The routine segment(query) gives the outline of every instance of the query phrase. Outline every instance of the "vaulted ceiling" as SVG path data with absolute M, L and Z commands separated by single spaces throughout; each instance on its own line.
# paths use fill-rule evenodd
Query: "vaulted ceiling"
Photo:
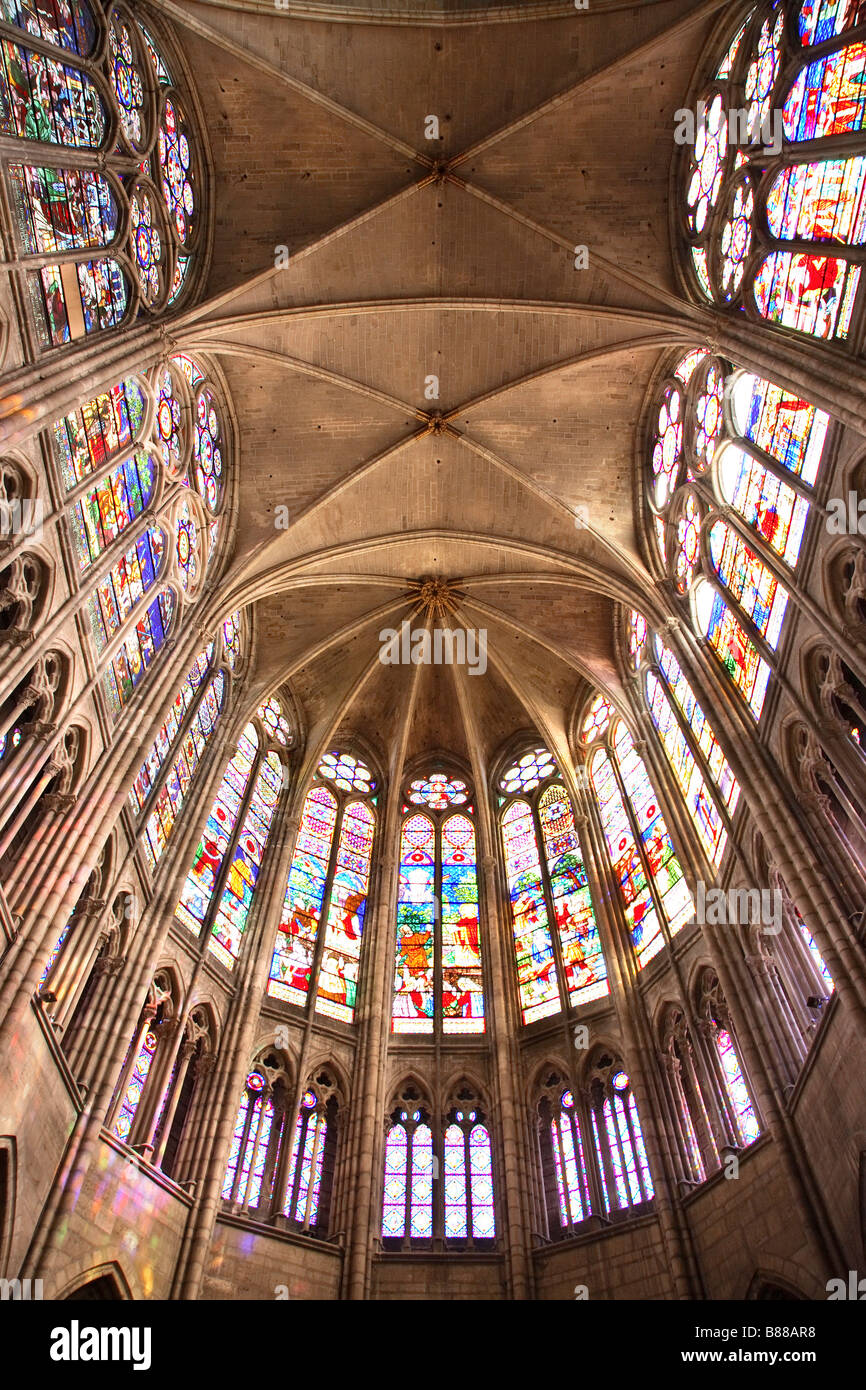
M 236 544 L 224 591 L 226 607 L 252 602 L 257 625 L 255 692 L 289 677 L 311 748 L 341 732 L 365 736 L 384 760 L 411 698 L 408 756 L 443 747 L 465 757 L 473 737 L 491 755 L 513 732 L 533 725 L 559 745 L 587 680 L 616 694 L 615 617 L 618 602 L 652 594 L 636 531 L 639 431 L 648 390 L 671 347 L 705 335 L 704 314 L 684 296 L 675 263 L 670 195 L 675 110 L 685 104 L 706 45 L 731 5 L 684 0 L 590 1 L 586 11 L 562 0 L 516 5 L 399 0 L 287 3 L 156 0 L 176 28 L 207 126 L 215 216 L 209 279 L 203 301 L 183 316 L 183 341 L 215 354 L 230 388 L 239 440 Z M 484 676 L 381 664 L 379 633 L 417 612 L 410 584 L 429 575 L 450 583 L 453 621 L 488 631 L 488 667 Z M 587 246 L 589 268 L 575 268 L 575 246 Z M 441 138 L 426 139 L 435 115 Z

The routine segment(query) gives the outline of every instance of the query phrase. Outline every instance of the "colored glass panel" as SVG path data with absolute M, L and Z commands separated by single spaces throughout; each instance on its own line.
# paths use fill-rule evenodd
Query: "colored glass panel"
M 810 140 L 862 130 L 866 116 L 866 95 L 863 88 L 863 77 L 866 66 L 866 43 L 854 43 L 807 64 L 801 69 L 788 94 L 783 107 L 783 129 L 787 139 L 797 141 Z
M 733 1108 L 741 1142 L 745 1145 L 752 1143 L 760 1135 L 760 1127 L 745 1083 L 737 1054 L 730 1034 L 717 1026 L 715 1034 L 716 1047 L 721 1061 L 727 1092 Z
M 115 465 L 96 487 L 86 492 L 71 508 L 69 518 L 80 570 L 84 570 L 105 551 L 146 509 L 154 496 L 158 466 L 155 456 L 142 450 Z
M 710 529 L 709 544 L 711 562 L 719 577 L 764 638 L 773 649 L 777 647 L 788 599 L 787 592 L 755 553 L 735 531 L 724 522 L 718 521 Z
M 95 149 L 101 145 L 106 131 L 105 112 L 92 80 L 79 70 L 7 39 L 0 40 L 0 134 L 76 148 Z
M 554 914 L 559 935 L 564 976 L 570 1004 L 575 1005 L 607 995 L 609 989 L 605 965 L 587 877 L 570 801 L 563 787 L 555 782 L 543 792 L 537 805 L 544 847 Z
M 284 747 L 288 746 L 291 739 L 290 727 L 283 713 L 281 704 L 274 696 L 269 699 L 257 708 L 257 714 L 264 724 L 270 737 L 278 742 Z
M 670 384 L 664 388 L 651 454 L 654 482 L 653 495 L 657 506 L 664 507 L 670 499 L 675 486 L 682 458 L 683 428 L 683 408 L 682 393 Z
M 651 715 L 682 792 L 702 845 L 709 860 L 717 866 L 721 859 L 727 840 L 727 833 L 724 822 L 687 741 L 677 721 L 666 691 L 655 673 L 649 672 L 647 676 L 647 699 Z
M 392 1018 L 392 1032 L 433 1032 L 434 988 L 433 974 L 436 910 L 435 887 L 435 867 L 436 839 L 434 826 L 427 816 L 416 814 L 405 820 L 401 833 L 397 920 L 397 946 Z
M 471 819 L 459 813 L 446 820 L 441 830 L 442 964 L 442 1007 L 444 1033 L 480 1033 L 484 1031 L 484 1003 L 479 932 L 479 913 L 475 831 Z
M 767 197 L 767 219 L 771 235 L 780 240 L 833 240 L 846 245 L 861 245 L 866 239 L 866 158 L 860 156 L 791 166 L 781 171 L 772 184 Z
M 512 916 L 520 1002 L 524 1024 L 559 1012 L 561 1007 L 550 927 L 545 902 L 539 850 L 531 808 L 525 801 L 514 801 L 504 813 L 501 822 L 506 875 Z
M 769 320 L 822 339 L 843 338 L 847 336 L 861 269 L 837 258 L 808 253 L 778 251 L 770 254 L 762 262 L 754 279 L 754 299 L 759 312 Z
M 699 630 L 705 635 L 734 683 L 746 700 L 755 719 L 760 719 L 770 674 L 769 668 L 723 598 L 705 580 L 696 587 L 696 613 Z
M 624 723 L 620 722 L 614 732 L 613 739 L 623 784 L 628 790 L 629 797 L 642 840 L 651 875 L 672 935 L 694 914 L 694 905 L 655 793 L 651 785 L 643 762 L 636 750 L 631 736 Z M 653 950 L 645 942 L 638 956 L 644 965 L 661 945 L 661 940 Z
M 866 0 L 803 0 L 798 15 L 798 31 L 801 43 L 805 45 L 817 45 L 827 41 L 853 26 L 866 21 Z
M 155 583 L 163 564 L 165 539 L 160 528 L 150 528 L 114 565 L 106 576 L 97 584 L 95 594 L 89 601 L 91 627 L 97 651 L 101 654 L 122 626 L 135 606 Z
M 772 474 L 744 448 L 731 444 L 724 447 L 719 460 L 719 489 L 723 497 L 792 568 L 796 565 L 809 512 L 809 504 L 790 487 Z
M 271 967 L 268 994 L 298 1005 L 304 1005 L 309 990 L 311 969 L 322 909 L 337 813 L 337 800 L 325 786 L 314 786 L 306 797 L 291 865 Z
M 258 748 L 258 737 L 252 724 L 246 726 L 239 740 L 238 746 L 228 764 L 210 811 L 175 911 L 175 917 L 196 934 L 200 932 L 228 851 L 242 802 L 247 790 Z
M 419 1125 L 413 1132 L 411 1150 L 410 1192 L 409 1233 L 412 1238 L 430 1238 L 432 1233 L 433 1161 L 432 1133 L 427 1125 Z
M 146 409 L 146 396 L 135 378 L 127 378 L 57 422 L 52 429 L 54 451 L 67 492 L 92 473 L 101 470 L 122 449 L 132 445 L 140 433 Z
M 212 642 L 197 657 L 178 692 L 154 741 L 134 781 L 129 794 L 130 807 L 136 816 L 143 807 L 177 736 L 187 712 L 193 704 L 196 692 L 200 689 L 208 671 L 213 648 Z
M 463 1130 L 455 1123 L 446 1128 L 444 1139 L 444 1178 L 445 1238 L 464 1238 L 468 1236 L 467 1210 L 467 1191 L 466 1148 Z
M 409 1147 L 407 1131 L 402 1125 L 398 1124 L 391 1127 L 386 1142 L 384 1195 L 382 1225 L 382 1237 L 398 1238 L 405 1236 L 406 1226 L 407 1173 Z
M 167 590 L 157 596 L 137 622 L 134 630 L 117 652 L 103 678 L 103 688 L 112 714 L 115 718 L 127 702 L 164 643 L 171 625 L 174 603 L 172 593 Z
M 26 254 L 53 254 L 79 249 L 102 248 L 111 244 L 118 231 L 118 207 L 110 185 L 104 175 L 91 171 L 12 164 L 8 170 L 14 211 L 22 248 Z
M 191 152 L 189 136 L 183 116 L 174 97 L 166 97 L 159 131 L 158 150 L 161 189 L 169 215 L 180 243 L 185 246 L 191 239 L 194 231 L 195 201 L 191 164 Z
M 689 726 L 697 744 L 704 756 L 718 794 L 723 804 L 732 816 L 738 802 L 740 790 L 731 768 L 708 721 L 674 655 L 656 635 L 655 649 L 661 672 L 666 682 L 666 691 L 679 707 Z
M 221 713 L 225 686 L 225 676 L 219 672 L 201 700 L 163 786 L 158 793 L 145 828 L 143 844 L 150 868 L 153 873 L 173 830 L 179 812 L 208 742 Z M 137 798 L 138 792 L 134 790 L 130 795 Z
M 733 424 L 736 431 L 811 486 L 817 477 L 829 421 L 828 415 L 782 387 L 748 373 L 738 373 L 731 388 L 730 401 Z
M 584 719 L 581 729 L 581 737 L 584 742 L 590 743 L 603 736 L 607 729 L 613 714 L 612 706 L 603 696 L 599 695 L 593 701 Z
M 608 754 L 600 749 L 591 762 L 591 777 L 597 800 L 603 829 L 614 874 L 620 888 L 626 922 L 640 967 L 663 946 L 660 924 L 642 862 Z
M 343 753 L 335 750 L 325 755 L 318 768 L 319 776 L 331 781 L 341 790 L 347 792 L 353 791 L 363 794 L 368 793 L 375 788 L 375 781 L 368 767 L 358 759 L 349 754 Z
M 316 1011 L 345 1022 L 353 1022 L 356 998 L 361 942 L 366 911 L 375 820 L 373 813 L 364 802 L 352 802 L 344 808 L 329 903 L 325 939 L 317 986 Z
M 113 1127 L 114 1136 L 123 1141 L 127 1140 L 131 1130 L 137 1108 L 152 1065 L 157 1046 L 157 1038 L 155 1033 L 148 1031 L 142 1042 Z
M 503 774 L 500 780 L 500 788 L 507 796 L 516 792 L 528 792 L 538 786 L 545 780 L 556 773 L 557 767 L 554 757 L 544 748 L 537 748 L 525 754 Z
M 80 56 L 87 57 L 92 53 L 96 38 L 96 29 L 91 9 L 83 0 L 2 0 L 0 15 L 4 21 Z
M 116 14 L 112 18 L 109 29 L 109 54 L 115 95 L 124 132 L 133 145 L 140 148 L 146 143 L 146 132 L 144 122 L 144 86 L 131 26 Z
M 425 805 L 431 810 L 443 810 L 450 806 L 466 804 L 468 798 L 468 788 L 462 780 L 448 777 L 445 773 L 433 773 L 428 778 L 417 779 L 411 783 L 407 796 L 408 801 L 416 805 Z
M 232 969 L 239 952 L 241 941 L 249 914 L 275 809 L 282 785 L 282 766 L 276 753 L 269 753 L 261 763 L 241 831 L 231 857 L 209 940 L 209 949 L 228 969 Z M 250 738 L 251 724 L 241 739 Z M 249 750 L 244 749 L 244 758 L 250 757 Z
M 495 1235 L 495 1216 L 493 1195 L 492 1158 L 489 1134 L 485 1127 L 479 1124 L 473 1127 L 469 1136 L 470 1195 L 472 1218 L 472 1235 L 474 1239 L 492 1239 Z

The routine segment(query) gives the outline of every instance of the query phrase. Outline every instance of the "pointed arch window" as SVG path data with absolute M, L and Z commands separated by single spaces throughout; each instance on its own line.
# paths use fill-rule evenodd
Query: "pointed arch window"
M 671 650 L 665 646 L 658 634 L 654 634 L 650 648 L 645 620 L 633 609 L 628 618 L 628 643 L 632 667 L 642 671 L 646 703 L 664 749 L 673 770 L 705 854 L 715 868 L 720 864 L 727 844 L 731 819 L 738 803 L 740 789 L 716 736 Z
M 337 1088 L 329 1069 L 319 1070 L 295 1101 L 286 1068 L 278 1054 L 270 1053 L 256 1063 L 247 1077 L 236 1117 L 222 1189 L 222 1199 L 232 1204 L 233 1211 L 253 1214 L 257 1220 L 272 1221 L 315 1236 L 328 1236 L 333 1189 L 339 1108 Z
M 302 1094 L 293 1136 L 282 1212 L 293 1224 L 306 1231 L 325 1225 L 324 1206 L 330 1191 L 334 1160 L 337 1104 L 333 1095 L 329 1098 L 319 1082 Z
M 556 1071 L 547 1076 L 538 1109 L 538 1136 L 549 1232 L 552 1238 L 563 1238 L 576 1232 L 576 1228 L 592 1214 L 594 1208 L 589 1166 L 593 1157 L 589 1120 L 576 1100 L 572 1089 Z
M 612 869 L 619 886 L 623 910 L 639 969 L 645 966 L 694 913 L 694 905 L 657 798 L 646 771 L 645 765 L 624 722 L 615 716 L 611 704 L 598 695 L 584 718 L 581 738 L 590 742 L 589 771 Z
M 233 969 L 239 953 L 275 811 L 283 783 L 283 764 L 277 750 L 270 749 L 259 712 L 256 721 L 247 724 L 225 771 L 175 910 L 175 917 L 198 936 L 206 932 L 208 950 L 229 970 Z
M 864 20 L 859 5 L 829 6 L 815 0 L 802 0 L 791 7 L 798 21 L 786 24 L 786 8 L 777 0 L 764 0 L 734 38 L 702 98 L 705 119 L 698 121 L 693 147 L 684 150 L 682 210 L 696 284 L 704 298 L 813 337 L 842 340 L 849 336 L 862 267 L 853 251 L 866 241 L 866 101 L 861 88 L 866 72 L 866 46 L 847 32 Z M 830 47 L 816 57 L 812 53 L 816 42 Z
M 703 973 L 700 984 L 698 1012 L 709 1040 L 714 1072 L 721 1099 L 724 1103 L 724 1116 L 730 1140 L 736 1147 L 748 1146 L 760 1136 L 761 1128 L 752 1097 L 751 1089 L 747 1083 L 729 1010 L 718 980 L 712 971 L 708 970 Z
M 400 840 L 396 962 L 391 1027 L 393 1033 L 482 1033 L 485 1029 L 475 825 L 466 782 L 435 771 L 408 784 Z
M 183 96 L 174 88 L 168 65 L 155 40 L 121 4 L 112 5 L 107 21 L 108 39 L 104 60 L 87 71 L 78 62 L 103 46 L 93 11 L 79 0 L 58 9 L 51 0 L 36 13 L 29 5 L 6 5 L 0 17 L 0 132 L 14 139 L 64 148 L 64 166 L 12 162 L 6 172 L 23 258 L 15 274 L 22 277 L 39 346 L 47 350 L 164 310 L 177 301 L 187 284 L 200 239 L 201 161 Z M 106 166 L 98 171 L 74 167 L 77 152 L 97 152 Z M 113 253 L 89 259 L 79 253 L 97 249 Z M 114 128 L 121 133 L 115 148 L 106 147 Z
M 637 1104 L 627 1074 L 615 1065 L 604 1068 L 591 1084 L 590 1112 L 595 1152 L 606 1213 L 633 1209 L 654 1198 L 654 1187 L 649 1167 Z
M 405 1087 L 391 1116 L 385 1142 L 384 1183 L 381 1232 L 386 1248 L 411 1248 L 415 1242 L 436 1239 L 488 1248 L 496 1235 L 492 1146 L 489 1128 L 473 1088 L 464 1082 L 438 1117 L 434 1117 L 413 1084 Z
M 172 982 L 165 972 L 159 971 L 153 980 L 137 1026 L 129 1045 L 109 1112 L 108 1120 L 114 1137 L 126 1143 L 134 1136 L 134 1126 L 141 1101 L 151 1076 L 156 1076 L 158 1072 L 155 1062 L 161 1051 L 161 1035 L 165 1036 L 164 1024 L 172 1017 L 174 1009 Z
M 552 754 L 542 746 L 529 751 L 504 771 L 498 782 L 500 797 L 500 826 L 513 925 L 519 997 L 524 1025 L 559 1012 L 563 1007 L 573 1006 L 607 995 L 609 987 L 586 869 L 571 802 Z
M 706 353 L 692 353 L 680 362 L 660 389 L 650 471 L 647 480 L 647 501 L 663 566 L 690 611 L 694 628 L 705 637 L 756 720 L 761 716 L 789 602 L 796 585 L 796 570 L 827 437 L 829 417 L 795 394 Z
M 426 1112 L 422 1109 L 396 1111 L 387 1136 L 385 1155 L 385 1189 L 381 1235 L 386 1238 L 431 1239 L 433 1232 L 433 1178 L 434 1170 L 433 1137 Z
M 374 808 L 376 780 L 367 765 L 349 753 L 334 749 L 321 760 L 314 783 L 305 799 L 285 895 L 268 984 L 268 995 L 304 1007 L 312 997 L 315 1011 L 347 1023 L 353 1022 L 376 823 Z

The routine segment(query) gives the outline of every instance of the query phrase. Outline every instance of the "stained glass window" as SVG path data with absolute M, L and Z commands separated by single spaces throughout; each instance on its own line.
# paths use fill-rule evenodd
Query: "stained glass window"
M 0 43 L 0 132 L 8 136 L 77 148 L 98 149 L 106 135 L 106 114 L 96 88 L 90 78 L 77 68 L 29 49 L 18 43 L 4 39 Z
M 18 231 L 23 251 L 28 254 L 53 254 L 79 249 L 108 247 L 117 235 L 119 222 L 118 206 L 110 184 L 104 176 L 94 171 L 11 164 L 8 170 Z
M 319 776 L 331 781 L 341 790 L 345 792 L 353 791 L 363 794 L 368 793 L 375 788 L 375 780 L 366 765 L 352 755 L 335 751 L 327 754 L 321 761 L 318 771 Z
M 370 805 L 351 792 L 376 785 L 368 768 L 346 753 L 336 751 L 320 766 L 320 774 L 339 790 L 336 795 L 326 783 L 317 782 L 306 795 L 292 859 L 268 981 L 269 995 L 304 1007 L 315 983 L 315 1011 L 348 1024 L 354 1017 L 376 819 Z
M 716 1047 L 720 1060 L 726 1088 L 733 1110 L 740 1141 L 745 1145 L 752 1143 L 760 1135 L 760 1127 L 743 1076 L 736 1050 L 729 1032 L 716 1026 L 714 1033 Z
M 161 571 L 164 559 L 165 539 L 161 528 L 150 528 L 114 565 L 103 580 L 97 584 L 95 595 L 90 599 L 90 622 L 97 651 L 101 654 L 124 623 L 133 608 L 155 583 Z
M 435 820 L 426 814 L 414 813 L 404 820 L 401 833 L 398 896 L 396 963 L 392 1012 L 393 1033 L 433 1033 L 440 1018 L 443 1033 L 482 1033 L 485 1029 L 480 937 L 475 828 L 470 815 L 459 813 Z M 417 803 L 460 804 L 468 799 L 468 788 L 460 781 L 456 798 L 441 793 L 442 783 L 431 778 L 414 783 Z
M 502 792 L 507 796 L 517 792 L 528 792 L 539 786 L 541 782 L 556 772 L 556 761 L 546 748 L 540 747 L 526 753 L 501 776 L 499 785 Z
M 85 570 L 147 509 L 154 495 L 158 473 L 156 457 L 148 451 L 140 450 L 111 469 L 98 485 L 86 491 L 70 510 L 70 523 L 80 570 Z
M 207 744 L 221 713 L 225 686 L 225 675 L 220 671 L 211 682 L 197 708 L 170 768 L 164 784 L 157 795 L 145 827 L 143 846 L 152 873 L 167 844 Z M 148 784 L 150 769 L 146 762 L 129 797 L 143 806 L 139 800 Z M 175 706 L 167 719 L 153 748 L 159 752 L 174 723 Z
M 562 1094 L 557 1112 L 550 1121 L 550 1134 L 556 1179 L 560 1223 L 562 1228 L 572 1228 L 592 1213 L 591 1195 L 587 1175 L 582 1131 L 572 1092 L 566 1089 Z
M 87 170 L 15 162 L 7 166 L 9 186 L 24 253 L 46 259 L 68 251 L 115 247 L 119 226 L 130 231 L 117 259 L 64 261 L 18 272 L 29 299 L 38 343 L 44 349 L 61 346 L 95 332 L 117 327 L 133 316 L 176 302 L 188 281 L 196 250 L 201 197 L 196 144 L 181 95 L 173 89 L 166 64 L 153 39 L 136 20 L 117 7 L 111 7 L 102 76 L 94 78 L 65 57 L 89 58 L 98 40 L 93 16 L 83 4 L 46 0 L 3 0 L 4 19 L 66 51 L 52 58 L 11 39 L 0 39 L 0 135 L 83 151 L 103 150 L 110 132 L 119 129 L 121 139 L 105 155 L 107 169 Z M 220 487 L 220 451 L 212 430 L 213 464 L 200 460 L 202 490 L 213 510 Z M 130 152 L 138 163 L 141 177 L 134 181 L 127 177 Z M 203 389 L 206 432 L 212 394 Z M 161 87 L 157 103 L 150 94 L 155 76 Z
M 493 1199 L 492 1162 L 489 1133 L 481 1123 L 473 1123 L 475 1114 L 458 1111 L 454 1122 L 447 1127 L 444 1138 L 444 1168 L 445 1238 L 488 1239 L 495 1237 L 495 1217 Z
M 241 648 L 241 617 L 240 612 L 236 612 L 223 622 L 223 642 L 225 655 L 231 670 L 235 671 L 239 663 Z
M 259 1072 L 255 1071 L 248 1075 L 236 1118 L 222 1190 L 222 1199 L 255 1209 L 261 1200 L 264 1173 L 275 1115 L 274 1098 L 268 1091 L 266 1080 Z
M 693 147 L 684 150 L 684 199 L 692 267 L 702 296 L 811 336 L 826 339 L 845 339 L 849 334 L 861 270 L 840 248 L 862 245 L 865 233 L 866 138 L 851 150 L 823 157 L 820 142 L 843 135 L 853 137 L 866 131 L 866 43 L 844 43 L 846 30 L 863 19 L 859 0 L 807 0 L 798 7 L 798 36 L 786 32 L 784 10 L 776 0 L 758 6 L 732 41 L 711 88 L 702 102 Z M 745 129 L 738 122 L 740 83 L 746 99 Z M 756 197 L 758 181 L 768 171 L 767 199 Z M 833 44 L 832 50 L 813 58 L 810 49 L 815 43 Z M 821 243 L 834 242 L 831 255 Z
M 739 799 L 739 786 L 714 732 L 673 654 L 656 635 L 653 646 L 659 663 L 659 675 L 652 671 L 647 673 L 646 688 L 648 707 L 682 791 L 702 844 L 711 862 L 718 867 L 727 841 L 727 831 L 718 803 L 732 816 Z M 693 750 L 697 747 L 714 789 L 711 795 Z M 692 738 L 686 737 L 675 714 L 677 707 Z
M 314 786 L 305 801 L 287 885 L 286 892 L 270 974 L 268 994 L 303 1006 L 309 989 L 316 942 L 322 914 L 338 807 L 337 800 L 325 786 Z
M 590 743 L 604 735 L 613 716 L 613 710 L 610 704 L 603 696 L 599 695 L 592 702 L 581 727 L 581 737 L 585 743 Z
M 451 778 L 446 773 L 433 773 L 428 778 L 416 779 L 411 783 L 407 793 L 407 800 L 416 805 L 425 805 L 432 810 L 443 810 L 448 806 L 465 804 L 468 799 L 468 789 L 465 783 L 459 779 Z
M 123 1141 L 128 1139 L 139 1102 L 152 1065 L 157 1046 L 157 1035 L 149 1029 L 141 1042 L 132 1073 L 118 1111 L 113 1128 L 114 1136 Z
M 272 697 L 258 707 L 257 714 L 264 724 L 270 737 L 278 742 L 284 747 L 288 747 L 292 737 L 290 727 L 284 715 L 281 704 L 275 697 Z
M 402 1112 L 400 1121 L 392 1125 L 386 1141 L 385 1186 L 382 1225 L 382 1236 L 388 1238 L 409 1237 L 413 1239 L 429 1239 L 433 1234 L 433 1135 L 419 1110 L 410 1116 L 408 1112 Z
M 609 987 L 589 885 L 570 798 L 561 782 L 549 780 L 558 773 L 556 763 L 544 749 L 538 749 L 516 764 L 500 782 L 515 787 L 525 787 L 530 794 L 511 801 L 500 816 L 506 879 L 511 907 L 519 998 L 524 1025 L 559 1012 L 565 1002 L 572 1006 L 606 995 Z
M 208 817 L 174 914 L 188 928 L 198 934 L 202 927 L 233 836 L 238 817 L 250 780 L 258 749 L 258 736 L 253 725 L 249 723 L 243 731 L 236 750 L 228 764 Z
M 209 950 L 229 969 L 233 968 L 248 917 L 282 782 L 282 765 L 274 752 L 267 755 L 261 763 L 241 831 L 234 848 L 209 940 Z
M 637 1107 L 627 1074 L 620 1070 L 610 1077 L 609 1082 L 594 1097 L 592 1117 L 595 1148 L 602 1179 L 602 1187 L 606 1211 L 636 1207 L 655 1195 Z
M 311 1089 L 303 1093 L 297 1121 L 294 1130 L 286 1193 L 283 1209 L 285 1215 L 298 1223 L 305 1229 L 316 1226 L 321 1192 L 322 1175 L 328 1130 L 326 1115 L 318 1105 L 315 1093 Z
M 619 885 L 624 914 L 640 969 L 665 945 L 659 911 L 663 913 L 671 936 L 693 915 L 693 904 L 659 804 L 642 760 L 623 721 L 617 720 L 609 730 L 606 748 L 599 748 L 590 759 L 590 774 L 612 868 Z

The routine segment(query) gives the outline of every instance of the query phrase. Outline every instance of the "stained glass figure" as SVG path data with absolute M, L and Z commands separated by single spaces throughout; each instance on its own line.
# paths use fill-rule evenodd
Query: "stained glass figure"
M 323 776 L 340 791 L 339 798 L 325 783 L 317 783 L 307 793 L 288 879 L 268 984 L 268 994 L 303 1007 L 315 983 L 315 1011 L 345 1023 L 353 1022 L 375 828 L 375 815 L 367 801 L 351 797 L 354 782 L 369 789 L 375 784 L 368 769 L 351 756 L 336 749 L 321 766 Z M 324 920 L 324 936 L 319 929 Z
M 205 749 L 222 710 L 226 677 L 219 671 L 208 687 L 203 698 L 200 702 L 170 766 L 166 780 L 156 796 L 151 813 L 146 823 L 143 844 L 150 869 L 154 872 L 167 844 Z M 138 802 L 145 792 L 150 766 L 144 764 L 130 796 Z M 168 719 L 162 729 L 167 733 L 173 725 Z M 160 745 L 158 740 L 153 749 Z
M 112 468 L 96 486 L 84 492 L 71 509 L 69 517 L 80 569 L 84 571 L 148 508 L 154 495 L 158 476 L 158 466 L 155 455 L 140 449 Z
M 0 43 L 0 133 L 18 138 L 85 149 L 99 149 L 106 135 L 106 114 L 93 81 L 78 69 L 4 38 Z
M 538 815 L 544 847 L 550 897 L 559 938 L 563 975 L 569 1003 L 574 1006 L 608 994 L 607 974 L 588 882 L 570 801 L 562 785 L 554 782 L 543 791 L 538 802 Z
M 392 1032 L 433 1032 L 434 998 L 434 939 L 437 907 L 435 890 L 436 870 L 436 834 L 434 824 L 426 815 L 416 814 L 404 821 L 400 841 L 400 873 L 398 894 L 397 955 L 392 1018 Z

